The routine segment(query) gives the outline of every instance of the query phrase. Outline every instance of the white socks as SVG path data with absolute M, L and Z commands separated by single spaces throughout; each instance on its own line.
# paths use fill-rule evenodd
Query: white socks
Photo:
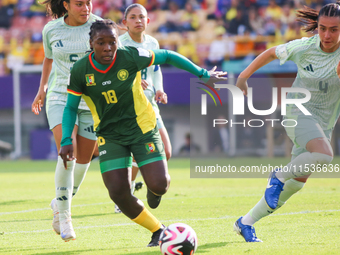
M 84 179 L 88 169 L 90 165 L 90 163 L 84 164 L 80 164 L 76 163 L 74 169 L 74 178 L 73 195 L 72 193 L 73 197 L 77 192 L 80 186 Z
M 242 219 L 242 224 L 248 225 L 252 225 L 259 220 L 264 217 L 272 213 L 282 206 L 291 196 L 301 189 L 302 189 L 305 183 L 297 181 L 292 178 L 295 178 L 305 176 L 311 173 L 311 170 L 319 168 L 324 164 L 328 164 L 332 161 L 333 157 L 325 154 L 314 152 L 304 152 L 295 158 L 282 169 L 276 173 L 276 177 L 282 182 L 285 183 L 282 191 L 280 195 L 278 203 L 278 207 L 274 210 L 270 209 L 267 205 L 264 196 L 260 200 Z
M 294 178 L 301 177 L 307 175 L 311 173 L 310 171 L 314 169 L 316 170 L 317 168 L 322 167 L 323 164 L 328 164 L 332 161 L 333 157 L 330 156 L 325 154 L 315 152 L 309 153 L 311 152 L 305 152 L 299 155 L 289 163 L 282 169 L 276 173 L 276 177 L 283 183 L 287 180 Z
M 64 168 L 63 161 L 59 155 L 56 168 L 55 175 L 56 199 L 56 201 L 59 213 L 60 221 L 66 219 L 65 213 L 68 216 L 71 212 L 71 204 L 72 198 L 77 192 L 81 184 L 85 177 L 87 171 L 91 163 L 85 164 L 81 164 L 75 163 L 75 160 L 67 162 L 67 169 Z
M 281 192 L 278 203 L 278 207 L 274 210 L 272 210 L 268 207 L 264 197 L 264 195 L 261 199 L 241 220 L 242 224 L 248 225 L 252 225 L 259 220 L 264 217 L 272 213 L 285 204 L 285 203 L 290 197 L 301 189 L 302 189 L 305 183 L 297 181 L 293 179 L 289 179 L 291 180 L 286 181 L 284 186 L 284 190 Z
M 60 221 L 61 221 L 66 219 L 65 212 L 65 210 L 67 215 L 71 212 L 70 208 L 71 208 L 72 193 L 73 189 L 73 173 L 74 169 L 75 161 L 68 161 L 67 164 L 67 169 L 64 168 L 63 160 L 59 155 L 55 173 L 56 200 L 57 205 L 59 213 Z

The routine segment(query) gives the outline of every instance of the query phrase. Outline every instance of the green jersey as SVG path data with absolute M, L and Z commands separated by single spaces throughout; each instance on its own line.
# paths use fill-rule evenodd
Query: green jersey
M 148 87 L 144 92 L 146 96 L 152 105 L 154 109 L 156 114 L 157 119 L 160 115 L 158 106 L 155 100 L 155 91 L 159 90 L 163 91 L 163 84 L 161 71 L 159 65 L 155 66 L 151 66 L 141 70 L 141 79 L 148 81 Z M 119 40 L 123 46 L 132 46 L 138 48 L 142 48 L 148 50 L 152 50 L 159 49 L 159 44 L 157 40 L 151 36 L 147 35 L 143 35 L 144 39 L 142 43 L 138 43 L 133 40 L 130 36 L 128 32 L 120 36 Z
M 277 46 L 276 53 L 281 65 L 282 64 L 291 59 L 297 65 L 298 69 L 297 76 L 292 86 L 295 87 L 307 89 L 311 94 L 311 98 L 308 102 L 303 104 L 306 109 L 311 113 L 313 118 L 319 123 L 323 130 L 332 129 L 336 123 L 340 112 L 340 81 L 338 77 L 336 69 L 340 59 L 340 47 L 335 52 L 327 53 L 321 50 L 320 45 L 320 39 L 318 34 L 310 38 L 304 38 L 292 41 L 282 45 Z M 304 115 L 295 105 L 289 105 L 287 108 L 287 116 L 298 115 Z M 301 93 L 288 93 L 287 98 L 303 98 L 306 96 Z
M 75 63 L 71 71 L 70 82 L 67 91 L 71 94 L 78 96 L 83 96 L 93 115 L 95 126 L 97 136 L 112 140 L 123 145 L 127 145 L 140 139 L 142 135 L 155 129 L 156 125 L 156 119 L 154 111 L 150 103 L 144 94 L 141 84 L 141 75 L 139 71 L 153 64 L 154 58 L 154 53 L 141 48 L 127 47 L 122 47 L 117 50 L 116 55 L 112 63 L 104 70 L 98 69 L 95 65 L 92 53 L 87 55 Z
M 43 42 L 45 54 L 45 57 L 49 59 L 53 59 L 52 69 L 49 78 L 48 82 L 47 105 L 58 104 L 66 104 L 67 94 L 67 86 L 71 68 L 76 61 L 84 56 L 89 49 L 90 51 L 89 38 L 90 27 L 94 21 L 102 19 L 96 15 L 90 14 L 89 20 L 84 24 L 80 26 L 70 26 L 65 23 L 64 17 L 48 22 L 45 26 L 42 33 L 43 35 Z M 79 109 L 84 109 L 88 110 L 87 104 L 83 101 L 79 104 Z

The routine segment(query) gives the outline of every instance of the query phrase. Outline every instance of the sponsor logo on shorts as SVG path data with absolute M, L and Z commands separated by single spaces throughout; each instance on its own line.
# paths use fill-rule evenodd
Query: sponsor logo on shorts
M 118 71 L 117 76 L 119 80 L 124 81 L 128 78 L 129 74 L 127 70 L 123 69 L 122 69 Z
M 94 74 L 87 74 L 85 75 L 86 81 L 86 86 L 94 86 L 96 85 L 95 81 Z
M 99 155 L 100 156 L 104 155 L 108 152 L 105 150 L 104 150 L 100 152 Z
M 157 152 L 156 148 L 153 142 L 148 142 L 150 143 L 146 143 L 145 145 L 146 151 L 147 149 L 147 154 L 148 154 L 152 153 Z

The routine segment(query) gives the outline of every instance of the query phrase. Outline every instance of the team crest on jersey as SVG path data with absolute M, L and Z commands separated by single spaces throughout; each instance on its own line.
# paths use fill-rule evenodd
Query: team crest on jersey
M 85 75 L 86 79 L 86 86 L 94 86 L 96 85 L 95 81 L 94 74 L 87 74 Z
M 117 76 L 119 80 L 124 81 L 128 78 L 129 74 L 127 70 L 123 69 L 122 69 L 118 71 Z
M 152 152 L 157 152 L 156 148 L 153 142 L 149 142 L 151 143 L 146 143 L 145 145 L 146 151 L 147 149 L 147 154 L 154 153 Z

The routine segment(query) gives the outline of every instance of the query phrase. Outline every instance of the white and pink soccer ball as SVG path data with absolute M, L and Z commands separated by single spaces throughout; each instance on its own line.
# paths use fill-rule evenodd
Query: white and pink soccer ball
M 160 236 L 159 243 L 161 251 L 163 255 L 192 255 L 196 252 L 197 246 L 197 237 L 195 231 L 189 226 L 183 223 L 176 223 L 170 225 L 164 229 Z

